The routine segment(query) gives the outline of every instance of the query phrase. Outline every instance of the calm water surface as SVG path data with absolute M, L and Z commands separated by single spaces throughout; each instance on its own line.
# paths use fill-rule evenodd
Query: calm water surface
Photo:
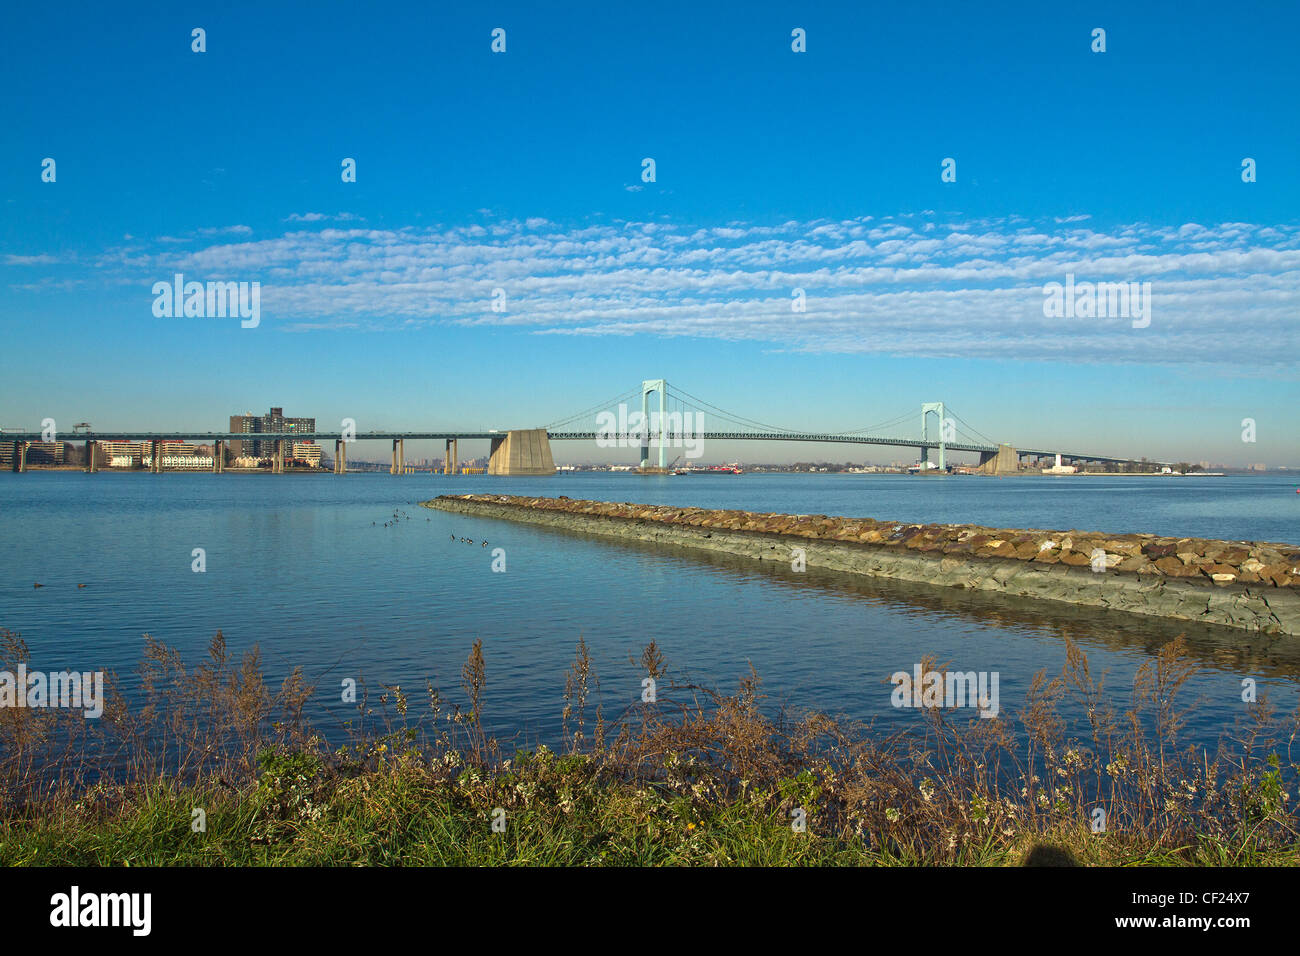
M 345 676 L 422 691 L 428 678 L 452 701 L 463 702 L 459 670 L 474 639 L 483 638 L 488 674 L 485 717 L 492 733 L 521 741 L 553 740 L 558 731 L 564 678 L 580 634 L 592 650 L 607 717 L 639 698 L 641 675 L 631 662 L 651 638 L 659 642 L 675 675 L 730 690 L 753 662 L 772 706 L 811 707 L 896 729 L 920 720 L 918 713 L 892 709 L 887 676 L 931 654 L 957 669 L 999 672 L 1002 709 L 1011 712 L 1037 670 L 1060 671 L 1066 635 L 1083 645 L 1117 705 L 1125 703 L 1136 667 L 1174 635 L 1185 632 L 1204 671 L 1184 691 L 1194 710 L 1188 738 L 1207 744 L 1242 717 L 1241 680 L 1253 676 L 1280 706 L 1295 707 L 1300 639 L 1275 639 L 1065 607 L 1026 605 L 956 591 L 865 582 L 833 574 L 758 567 L 731 558 L 585 538 L 551 530 L 430 511 L 416 504 L 439 493 L 498 492 L 895 519 L 1300 542 L 1300 501 L 1295 482 L 1274 478 L 919 478 L 855 475 L 644 476 L 602 473 L 536 478 L 412 475 L 286 476 L 0 473 L 0 626 L 20 632 L 33 651 L 33 667 L 115 670 L 128 688 L 146 632 L 197 660 L 218 628 L 236 652 L 259 645 L 273 678 L 300 663 L 324 690 L 312 716 L 328 729 L 352 715 L 334 690 Z M 495 547 L 506 548 L 507 573 L 490 571 Z M 206 573 L 191 571 L 193 549 L 206 551 Z

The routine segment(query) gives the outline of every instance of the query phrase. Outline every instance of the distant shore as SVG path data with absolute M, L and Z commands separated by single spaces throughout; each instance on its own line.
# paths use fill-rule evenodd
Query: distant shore
M 1049 478 L 1092 477 L 1122 478 L 1141 477 L 1171 478 L 1190 477 L 1273 477 L 1289 474 L 1281 470 L 1266 472 L 1244 470 L 1232 471 L 1175 473 L 1157 472 L 1084 472 L 1051 474 L 1036 470 L 1026 470 L 1015 474 L 1001 475 L 988 475 L 971 472 L 944 473 L 948 477 L 1006 478 L 1022 477 Z M 939 477 L 935 472 L 910 473 L 902 469 L 858 470 L 836 469 L 819 470 L 774 468 L 763 466 L 744 466 L 748 473 L 767 475 L 833 475 L 909 477 Z M 556 476 L 581 474 L 664 475 L 668 471 L 585 467 L 567 468 L 557 469 Z M 207 468 L 166 468 L 163 473 L 198 474 L 274 474 L 269 467 L 252 468 L 225 465 L 219 473 Z M 90 473 L 84 464 L 49 465 L 28 463 L 24 472 Z M 382 462 L 349 462 L 346 474 L 388 474 L 390 466 Z M 151 474 L 149 467 L 128 468 L 99 466 L 95 473 Z M 317 468 L 286 468 L 284 473 L 333 475 L 330 465 Z M 406 474 L 443 474 L 439 468 L 420 467 L 410 469 Z M 482 474 L 463 470 L 453 477 Z M 1289 473 L 1300 485 L 1300 470 Z M 0 473 L 15 471 L 6 465 L 0 468 Z

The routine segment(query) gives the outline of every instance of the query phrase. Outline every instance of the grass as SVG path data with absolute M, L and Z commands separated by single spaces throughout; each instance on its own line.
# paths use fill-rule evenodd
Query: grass
M 1298 721 L 1259 704 L 1253 727 L 1216 755 L 1178 748 L 1177 691 L 1194 671 L 1180 640 L 1171 642 L 1139 673 L 1128 709 L 1112 712 L 1081 651 L 1072 645 L 1061 676 L 1039 675 L 1015 719 L 955 721 L 953 711 L 932 709 L 924 731 L 887 737 L 813 713 L 779 720 L 763 715 L 759 680 L 751 673 L 731 695 L 673 683 L 653 643 L 640 662 L 664 692 L 610 721 L 588 701 L 599 688 L 585 643 L 580 640 L 566 686 L 563 747 L 510 753 L 482 732 L 481 709 L 487 678 L 480 642 L 474 645 L 461 676 L 465 706 L 448 708 L 432 687 L 419 707 L 396 686 L 360 699 L 346 740 L 331 745 L 301 717 L 312 690 L 296 671 L 274 692 L 264 683 L 256 653 L 232 663 L 219 633 L 206 660 L 190 671 L 175 653 L 150 639 L 142 668 L 143 689 L 134 708 L 115 692 L 101 720 L 90 723 L 56 710 L 0 710 L 0 861 L 5 865 L 340 865 L 969 866 L 1032 865 L 1297 865 L 1300 845 L 1288 792 L 1295 788 L 1297 765 L 1289 759 Z M 1066 694 L 1077 696 L 1089 716 L 1080 736 L 1067 735 L 1058 711 Z M 0 647 L 10 670 L 28 651 L 17 635 L 0 631 Z M 1107 811 L 1105 831 L 1092 832 L 1097 807 Z

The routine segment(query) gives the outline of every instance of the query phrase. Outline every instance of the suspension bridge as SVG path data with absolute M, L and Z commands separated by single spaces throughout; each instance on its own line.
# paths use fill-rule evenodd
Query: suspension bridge
M 658 469 L 666 468 L 669 448 L 690 448 L 689 442 L 752 440 L 917 447 L 921 462 L 927 462 L 930 451 L 938 451 L 937 469 L 945 470 L 947 451 L 976 453 L 984 470 L 998 474 L 1017 470 L 1020 458 L 1061 456 L 1062 460 L 1081 463 L 1129 463 L 1134 459 L 1064 449 L 1018 448 L 1009 443 L 997 442 L 980 432 L 943 402 L 922 402 L 919 415 L 912 409 L 890 419 L 848 431 L 821 432 L 781 427 L 731 413 L 661 379 L 643 381 L 639 387 L 544 427 L 549 440 L 595 441 L 607 447 L 641 447 L 640 467 L 649 468 L 649 447 L 658 446 Z M 658 409 L 651 407 L 650 396 L 656 396 Z M 595 419 L 595 428 L 583 427 Z
M 681 449 L 677 457 L 698 457 L 707 442 L 757 441 L 917 447 L 920 462 L 928 462 L 931 451 L 937 452 L 936 469 L 946 470 L 948 451 L 978 454 L 982 472 L 1001 474 L 1017 472 L 1021 458 L 1058 456 L 1073 463 L 1130 463 L 1135 459 L 1064 448 L 1023 448 L 988 438 L 943 402 L 924 402 L 919 408 L 864 427 L 840 431 L 819 431 L 782 427 L 730 412 L 661 379 L 653 379 L 575 414 L 539 427 L 521 429 L 359 430 L 352 426 L 335 431 L 251 432 L 117 430 L 93 432 L 84 422 L 69 432 L 6 429 L 0 435 L 0 456 L 16 471 L 27 471 L 29 448 L 70 441 L 86 443 L 86 471 L 96 472 L 106 451 L 121 442 L 139 442 L 150 471 L 162 472 L 167 447 L 190 440 L 212 443 L 212 472 L 223 472 L 232 449 L 254 441 L 272 449 L 268 462 L 273 473 L 286 471 L 285 448 L 301 442 L 334 442 L 334 471 L 339 475 L 347 471 L 347 444 L 359 441 L 392 441 L 392 474 L 406 474 L 405 441 L 443 441 L 446 454 L 444 470 L 453 474 L 458 468 L 458 441 L 478 439 L 490 441 L 489 474 L 554 474 L 551 441 L 595 442 L 596 447 L 634 450 L 642 470 L 666 470 L 670 449 Z M 657 466 L 651 464 L 651 448 L 657 448 Z

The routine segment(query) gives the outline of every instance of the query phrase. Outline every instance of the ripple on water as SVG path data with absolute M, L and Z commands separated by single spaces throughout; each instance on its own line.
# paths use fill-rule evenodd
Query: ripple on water
M 39 664 L 132 672 L 146 631 L 196 659 L 219 628 L 237 653 L 260 644 L 268 670 L 278 676 L 299 663 L 322 685 L 314 716 L 330 724 L 349 716 L 336 691 L 343 676 L 403 685 L 421 702 L 426 678 L 460 702 L 460 668 L 474 640 L 483 639 L 488 676 L 484 707 L 491 733 L 547 735 L 557 731 L 565 676 L 580 634 L 591 649 L 607 717 L 639 698 L 641 674 L 633 662 L 650 639 L 659 643 L 675 673 L 729 691 L 754 665 L 770 706 L 809 707 L 897 728 L 919 718 L 890 706 L 889 673 L 910 668 L 927 653 L 962 670 L 999 671 L 1003 708 L 1012 706 L 1040 668 L 1056 674 L 1064 663 L 1066 636 L 1088 651 L 1095 674 L 1106 669 L 1111 700 L 1124 704 L 1135 670 L 1169 639 L 1183 632 L 1203 670 L 1184 690 L 1192 712 L 1188 738 L 1207 742 L 1241 716 L 1240 681 L 1256 676 L 1283 707 L 1294 707 L 1300 659 L 1289 643 L 1066 606 L 1028 605 L 960 591 L 866 582 L 815 570 L 801 575 L 728 557 L 572 536 L 551 530 L 418 509 L 416 502 L 439 493 L 481 490 L 808 513 L 863 514 L 906 521 L 958 521 L 1010 526 L 1071 527 L 1294 541 L 1294 488 L 1264 479 L 1086 479 L 1058 481 L 757 475 L 680 481 L 611 475 L 535 479 L 333 476 L 81 475 L 0 475 L 7 547 L 0 554 L 0 625 L 22 632 Z M 507 573 L 490 571 L 494 547 L 506 549 Z M 190 570 L 195 547 L 206 549 L 206 572 Z M 412 517 L 391 522 L 395 507 Z

